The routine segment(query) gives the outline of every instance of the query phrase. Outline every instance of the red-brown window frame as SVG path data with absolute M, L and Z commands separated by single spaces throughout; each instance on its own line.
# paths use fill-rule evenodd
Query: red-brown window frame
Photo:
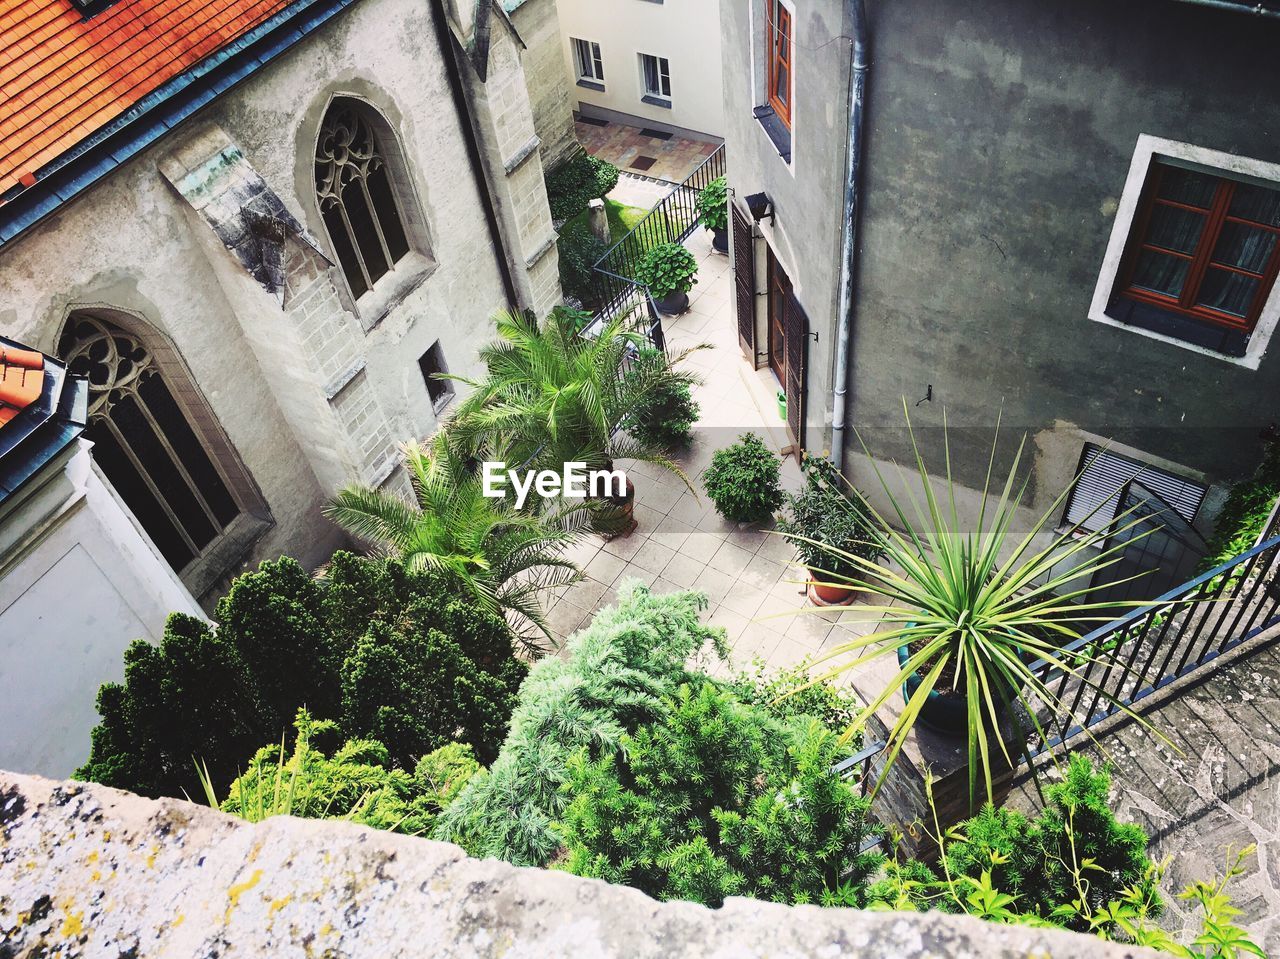
M 1155 305 L 1168 311 L 1239 331 L 1252 332 L 1271 293 L 1280 268 L 1280 227 L 1232 215 L 1228 212 L 1237 185 L 1241 182 L 1208 170 L 1198 171 L 1219 181 L 1208 208 L 1159 197 L 1160 183 L 1165 171 L 1176 166 L 1153 159 L 1122 265 L 1120 290 L 1123 296 Z M 1278 236 L 1264 271 L 1259 273 L 1211 260 L 1224 225 L 1232 222 L 1266 230 Z M 1251 277 L 1260 281 L 1249 311 L 1242 317 L 1195 303 L 1211 263 L 1214 268 Z M 1188 254 L 1147 242 L 1152 214 L 1157 205 L 1166 205 L 1208 215 L 1194 252 Z M 1180 296 L 1176 297 L 1132 285 L 1140 254 L 1144 249 L 1191 261 Z
M 794 87 L 792 38 L 794 16 L 781 0 L 766 0 L 767 5 L 765 42 L 768 60 L 767 81 L 767 102 L 781 121 L 790 129 L 791 123 L 791 91 Z M 777 95 L 779 66 L 785 67 L 788 87 L 786 101 L 779 99 Z

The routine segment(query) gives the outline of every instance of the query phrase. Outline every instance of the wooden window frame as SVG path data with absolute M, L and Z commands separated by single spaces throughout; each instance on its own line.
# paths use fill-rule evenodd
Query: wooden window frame
M 792 122 L 792 104 L 794 85 L 794 12 L 781 0 L 764 0 L 767 4 L 765 22 L 765 49 L 767 60 L 767 75 L 766 102 L 778 118 L 789 130 Z M 787 100 L 781 100 L 777 95 L 779 66 L 785 67 L 787 78 Z
M 1280 227 L 1233 215 L 1229 211 L 1235 190 L 1243 181 L 1214 170 L 1196 170 L 1217 180 L 1214 195 L 1207 208 L 1159 197 L 1159 189 L 1165 171 L 1179 166 L 1153 157 L 1121 266 L 1118 290 L 1120 295 L 1156 306 L 1167 311 L 1247 334 L 1252 333 L 1272 292 L 1280 267 Z M 1211 260 L 1224 226 L 1230 222 L 1265 230 L 1278 237 L 1263 272 L 1259 273 Z M 1243 317 L 1196 303 L 1210 267 L 1258 279 L 1259 284 L 1249 308 Z M 1206 215 L 1205 223 L 1193 252 L 1186 253 L 1148 242 L 1151 218 L 1156 207 L 1162 205 Z M 1133 281 L 1140 253 L 1148 250 L 1188 261 L 1190 265 L 1179 297 L 1134 286 Z

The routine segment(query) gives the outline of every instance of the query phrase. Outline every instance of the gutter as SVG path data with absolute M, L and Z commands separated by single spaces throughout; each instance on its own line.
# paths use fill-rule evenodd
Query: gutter
M 852 348 L 855 279 L 858 253 L 858 221 L 860 210 L 860 181 L 863 162 L 865 93 L 868 68 L 868 28 L 863 0 L 846 0 L 846 17 L 852 30 L 852 46 L 847 101 L 849 116 L 842 223 L 841 261 L 835 371 L 833 384 L 831 461 L 838 470 L 843 467 L 849 373 Z
M 465 90 L 459 57 L 463 53 L 448 23 L 444 0 L 429 0 L 439 48 L 443 56 L 453 104 L 461 126 L 473 178 L 484 212 L 492 250 L 503 282 L 504 290 L 509 305 L 514 309 L 520 302 L 505 241 L 501 233 L 494 199 L 485 175 L 477 130 L 477 122 Z
M 298 0 L 190 69 L 167 81 L 120 116 L 36 172 L 37 181 L 33 186 L 0 198 L 0 248 L 136 156 L 216 98 L 225 93 L 287 51 L 357 1 L 353 0 Z

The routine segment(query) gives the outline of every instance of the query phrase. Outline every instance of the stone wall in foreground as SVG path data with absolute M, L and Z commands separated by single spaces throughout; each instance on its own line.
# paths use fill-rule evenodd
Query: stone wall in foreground
M 153 801 L 110 789 L 0 772 L 0 959 L 70 957 L 197 959 L 259 956 L 390 959 L 394 957 L 545 959 L 570 956 L 591 959 L 745 959 L 967 957 L 987 959 L 1113 959 L 1156 955 L 1067 933 L 992 926 L 966 917 L 828 910 L 732 899 L 719 911 L 683 903 L 657 903 L 636 891 L 564 874 L 471 859 L 455 846 L 340 823 L 284 819 L 251 825 L 203 807 L 173 800 Z

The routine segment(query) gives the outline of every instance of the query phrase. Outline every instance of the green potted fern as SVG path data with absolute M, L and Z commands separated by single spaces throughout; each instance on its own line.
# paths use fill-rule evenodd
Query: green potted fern
M 700 192 L 696 200 L 696 209 L 703 226 L 713 234 L 713 248 L 718 252 L 723 254 L 728 252 L 728 198 L 726 177 L 721 176 L 709 182 Z
M 667 315 L 676 315 L 686 311 L 689 302 L 688 293 L 696 282 L 697 263 L 692 253 L 678 243 L 662 243 L 651 248 L 644 256 L 636 270 L 635 280 L 646 287 L 658 310 Z

